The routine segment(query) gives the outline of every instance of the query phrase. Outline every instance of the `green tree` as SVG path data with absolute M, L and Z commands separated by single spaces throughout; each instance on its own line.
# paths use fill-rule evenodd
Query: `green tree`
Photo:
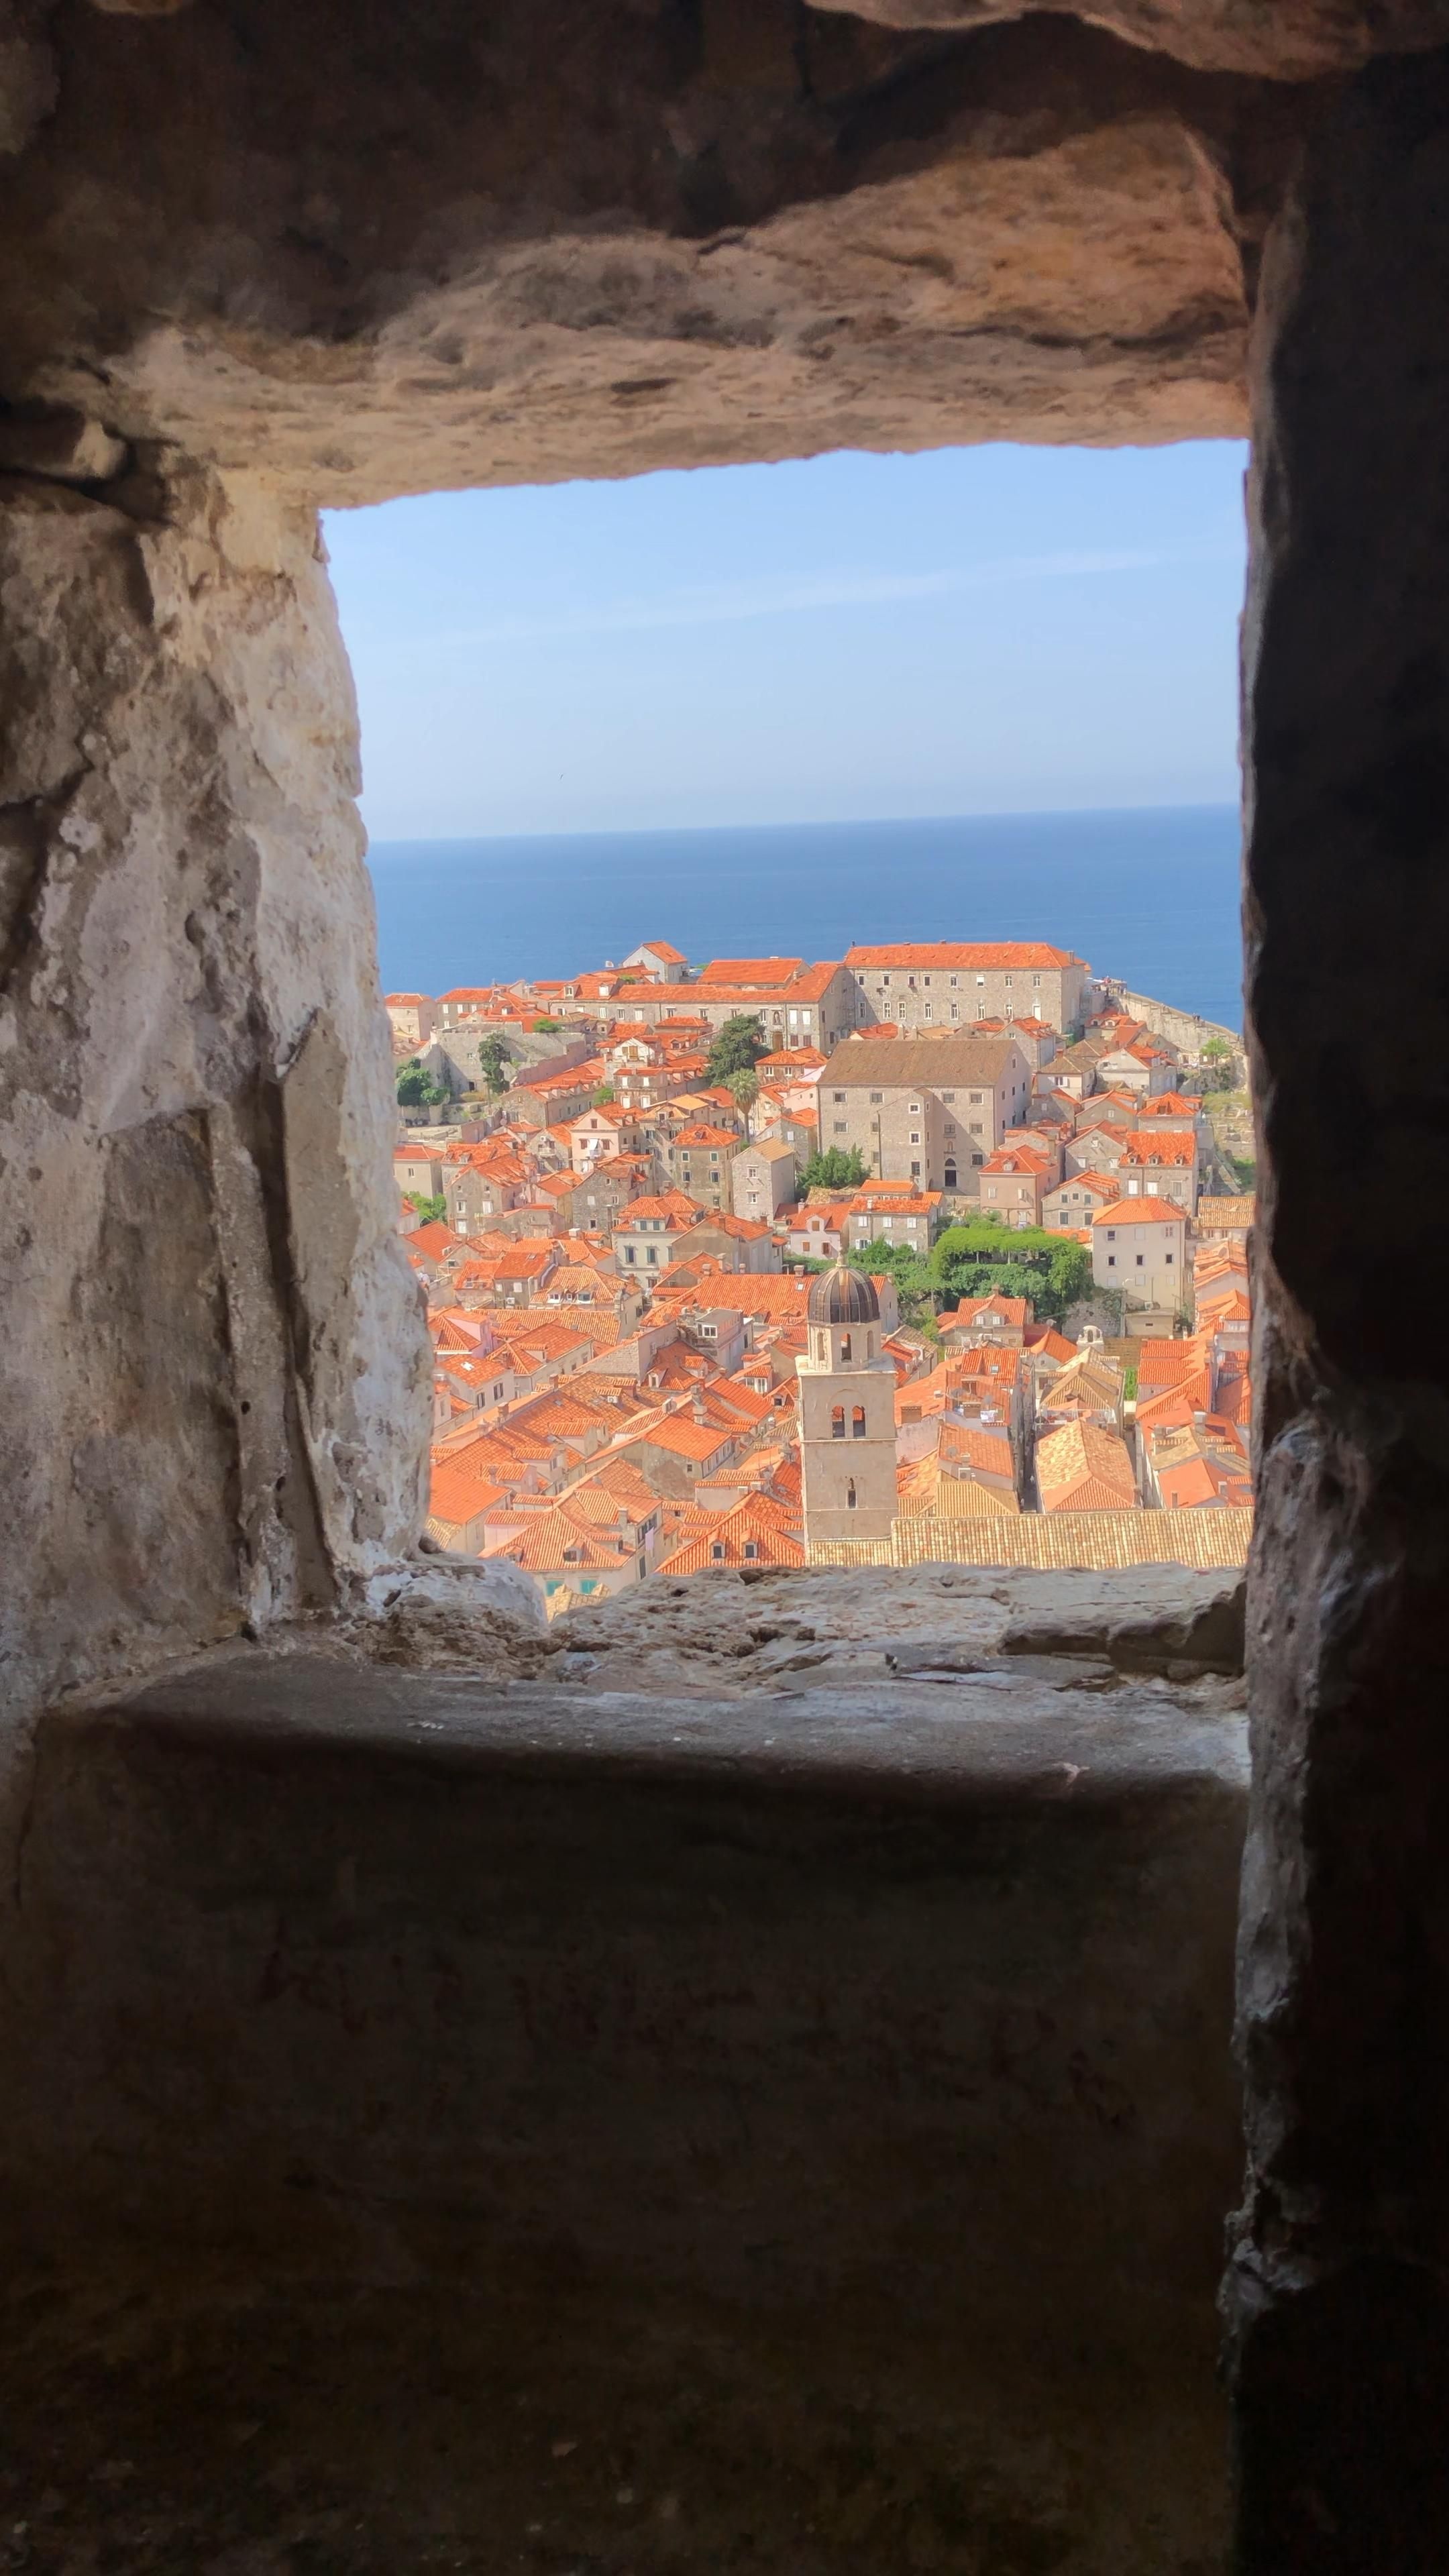
M 1035 1312 L 1040 1316 L 1045 1284 L 1043 1274 L 1026 1264 L 961 1262 L 956 1265 L 950 1284 L 950 1293 L 956 1302 L 984 1296 L 1020 1297 L 1030 1299 Z
M 613 1104 L 616 1095 L 613 1085 L 607 1082 L 600 1085 L 592 1094 L 592 1105 L 596 1108 L 604 1107 Z
M 1088 1297 L 1092 1289 L 1091 1256 L 1081 1243 L 1066 1242 L 1059 1244 L 1048 1259 L 1047 1271 L 1052 1314 L 1061 1321 L 1070 1306 Z
M 708 1056 L 706 1068 L 706 1085 L 714 1086 L 726 1084 L 732 1075 L 752 1069 L 755 1064 L 769 1049 L 757 1018 L 747 1013 L 737 1013 L 728 1018 L 716 1035 Z
M 544 1015 L 536 1019 L 531 1025 L 533 1033 L 556 1033 L 561 1030 L 563 1024 L 552 1016 Z
M 1061 1322 L 1070 1306 L 1091 1293 L 1091 1262 L 1085 1247 L 1040 1228 L 1008 1228 L 992 1217 L 945 1229 L 931 1251 L 928 1267 L 933 1286 L 957 1300 L 992 1293 L 1030 1297 L 1037 1317 Z
M 491 1031 L 480 1041 L 478 1053 L 480 1078 L 486 1091 L 496 1098 L 508 1089 L 510 1080 L 509 1060 L 501 1035 Z
M 871 1275 L 891 1277 L 895 1285 L 903 1314 L 912 1321 L 934 1319 L 936 1304 L 934 1286 L 927 1263 L 907 1245 L 877 1238 L 846 1255 L 850 1265 Z
M 1225 1039 L 1214 1038 L 1207 1041 L 1202 1050 L 1203 1065 L 1202 1078 L 1204 1092 L 1218 1092 L 1232 1090 L 1235 1086 L 1236 1065 L 1233 1049 Z
M 992 1216 L 968 1220 L 943 1229 L 929 1255 L 932 1276 L 940 1287 L 955 1291 L 955 1273 L 964 1266 L 974 1266 L 990 1261 L 1020 1263 L 1028 1252 L 1051 1252 L 1058 1239 L 1038 1228 L 1012 1229 Z
M 757 1077 L 751 1069 L 743 1068 L 727 1078 L 725 1087 L 729 1090 L 742 1117 L 746 1117 L 759 1095 L 760 1085 Z
M 446 1221 L 447 1203 L 444 1195 L 427 1196 L 416 1193 L 407 1193 L 406 1202 L 415 1212 L 419 1226 L 431 1222 Z
M 802 1193 L 813 1188 L 845 1189 L 862 1187 L 868 1177 L 863 1157 L 858 1149 L 833 1147 L 823 1152 L 818 1151 L 807 1160 L 800 1177 L 799 1187 Z
M 440 1105 L 448 1100 L 449 1094 L 446 1088 L 438 1083 L 416 1057 L 404 1064 L 397 1077 L 396 1094 L 398 1105 L 405 1107 L 425 1107 Z

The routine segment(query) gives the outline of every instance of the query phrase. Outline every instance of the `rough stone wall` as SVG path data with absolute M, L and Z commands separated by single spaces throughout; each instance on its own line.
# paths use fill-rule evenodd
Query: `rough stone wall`
M 1165 1582 L 962 1578 L 935 1568 L 911 1577 L 789 1576 L 652 1585 L 539 1640 L 535 1682 L 236 1645 L 107 1706 L 51 1711 L 43 1722 L 2 2005 L 19 2012 L 0 2149 L 0 2243 L 59 2258 L 32 2296 L 5 2309 L 5 2523 L 31 2521 L 35 2576 L 110 2564 L 135 2576 L 319 2566 L 349 2576 L 394 2569 L 762 2570 L 762 2575 L 1207 2576 L 1226 2501 L 1211 2292 L 1239 2145 L 1228 2032 L 1244 1760 L 1237 1680 L 1182 1664 Z M 559 2434 L 614 2463 L 600 2537 L 561 2491 L 519 2509 L 505 2463 Z M 376 2408 L 340 2398 L 317 2428 L 295 2301 L 328 2294 L 337 2354 L 372 2346 Z M 132 2412 L 135 2271 L 184 2286 L 163 2384 Z M 212 2421 L 192 2403 L 202 2325 L 218 2277 L 231 2286 L 223 2397 Z M 437 2539 L 438 2499 L 458 2493 L 425 2428 L 456 2387 L 467 2412 L 454 2446 L 475 2491 Z M 298 2510 L 317 2485 L 343 2485 L 347 2508 L 313 2551 Z M 56 2271 L 83 2284 L 84 2325 L 56 2362 Z M 645 2483 L 684 2498 L 677 2530 L 619 2511 Z M 394 2303 L 422 2294 L 420 2405 Z M 1206 1604 L 1197 1643 L 1231 1660 L 1230 1604 Z M 478 2319 L 486 2350 L 462 2363 L 449 2319 Z M 275 2321 L 258 2371 L 236 2311 Z M 216 2506 L 247 2486 L 246 2550 Z M 31 2316 L 46 2326 L 41 2405 L 29 2359 Z M 649 2407 L 630 2408 L 619 2381 L 644 2360 Z M 144 2503 L 152 2530 L 126 2549 L 126 2507 Z M 691 2397 L 677 2435 L 671 2376 Z M 117 2287 L 116 2233 L 135 2250 Z
M 1154 1033 L 1164 1037 L 1179 1048 L 1190 1061 L 1199 1061 L 1203 1046 L 1213 1039 L 1227 1040 L 1240 1060 L 1242 1049 L 1241 1032 L 1144 995 L 1114 986 L 1114 991 L 1121 1007 L 1138 1018 Z
M 371 896 L 362 863 L 353 700 L 314 518 L 248 484 L 122 473 L 111 487 L 0 477 L 0 1313 L 0 1624 L 8 1706 L 137 1659 L 336 1599 L 339 1587 L 416 1539 L 427 1412 L 420 1299 L 391 1227 L 389 1031 L 377 999 Z
M 1235 2340 L 1243 2576 L 1422 2576 L 1443 2566 L 1449 2518 L 1449 1891 L 1449 1622 L 1449 1417 L 1437 1331 L 1417 1332 L 1373 1247 L 1392 1240 L 1394 1281 L 1439 1279 L 1449 1238 L 1449 1080 L 1445 1049 L 1449 876 L 1449 60 L 1366 72 L 1326 114 L 1267 258 L 1258 367 L 1245 697 L 1249 781 L 1248 992 L 1262 1148 L 1259 1212 L 1259 1498 L 1248 1634 L 1255 1768 L 1240 1954 L 1240 2019 L 1248 2098 L 1249 2174 L 1227 2302 Z M 1364 1182 L 1346 1201 L 1337 1154 L 1345 1133 L 1361 1141 Z
M 99 403 L 119 431 L 164 437 L 227 469 L 260 465 L 305 499 L 343 505 L 431 487 L 540 481 L 855 447 L 924 447 L 976 438 L 1122 441 L 1241 433 L 1244 423 L 1245 279 L 1301 93 L 1253 71 L 1197 70 L 1059 15 L 953 33 L 891 29 L 777 0 L 434 0 L 422 14 L 396 0 L 230 0 L 159 17 L 104 13 L 69 0 L 48 17 L 49 112 L 13 118 L 26 147 L 0 163 L 0 399 Z

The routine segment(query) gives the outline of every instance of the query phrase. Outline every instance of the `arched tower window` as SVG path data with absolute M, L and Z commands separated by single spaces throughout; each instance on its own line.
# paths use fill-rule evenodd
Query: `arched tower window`
M 846 1496 L 847 1508 L 854 1510 L 857 1505 L 856 1487 L 853 1478 L 848 1483 Z
M 850 1333 L 846 1333 L 841 1336 L 840 1357 L 842 1362 L 850 1362 L 852 1355 L 852 1345 Z
M 852 1438 L 863 1439 L 866 1435 L 866 1421 L 865 1408 L 861 1405 L 857 1405 L 852 1408 Z
M 845 1439 L 845 1411 L 843 1406 L 834 1406 L 831 1412 L 831 1435 L 833 1439 Z

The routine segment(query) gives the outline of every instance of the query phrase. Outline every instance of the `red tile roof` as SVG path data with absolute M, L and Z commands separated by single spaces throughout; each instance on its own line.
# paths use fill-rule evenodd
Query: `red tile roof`
M 465 1254 L 470 1250 L 467 1240 L 441 1220 L 433 1220 L 404 1237 L 408 1248 L 436 1260 L 451 1252 Z
M 805 1563 L 797 1510 L 767 1494 L 753 1491 L 730 1509 L 694 1526 L 682 1545 L 660 1563 L 660 1573 L 687 1575 L 748 1563 L 795 1567 Z
M 1135 1482 L 1129 1453 L 1119 1436 L 1087 1421 L 1074 1419 L 1038 1442 L 1035 1467 L 1044 1510 L 1082 1510 L 1136 1508 Z
M 789 983 L 803 970 L 803 958 L 767 957 L 715 959 L 703 966 L 698 979 L 701 985 L 771 985 Z
M 1195 1164 L 1197 1150 L 1195 1136 L 1183 1131 L 1166 1130 L 1162 1132 L 1129 1132 L 1121 1157 L 1122 1164 L 1133 1167 L 1149 1166 L 1190 1168 Z
M 1137 1198 L 1121 1198 L 1111 1206 L 1097 1212 L 1091 1220 L 1093 1227 L 1120 1226 L 1143 1223 L 1172 1222 L 1181 1225 L 1186 1222 L 1183 1208 L 1153 1195 L 1146 1194 Z
M 1040 942 L 1008 942 L 1000 943 L 902 943 L 850 947 L 845 962 L 851 968 L 941 968 L 976 971 L 1056 968 L 1083 963 L 1074 953 Z

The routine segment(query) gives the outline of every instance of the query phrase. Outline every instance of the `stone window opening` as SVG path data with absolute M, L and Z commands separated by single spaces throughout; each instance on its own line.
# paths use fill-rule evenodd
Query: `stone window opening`
M 494 351 L 472 347 L 450 273 L 411 255 L 442 224 L 461 276 L 475 252 L 468 207 L 490 201 L 489 135 L 461 134 L 441 82 L 415 135 L 414 65 L 376 15 L 381 77 L 412 174 L 374 255 L 356 218 L 356 174 L 273 55 L 254 74 L 215 65 L 218 166 L 253 177 L 229 229 L 223 282 L 163 156 L 131 156 L 128 247 L 139 303 L 120 267 L 60 278 L 86 230 L 49 213 L 92 195 L 114 239 L 119 211 L 74 85 L 84 69 L 103 92 L 110 64 L 140 131 L 168 140 L 211 111 L 191 50 L 206 13 L 57 12 L 65 114 L 47 119 L 39 196 L 23 101 L 6 161 L 17 243 L 38 246 L 23 330 L 10 333 L 6 428 L 10 632 L 38 637 L 55 720 L 33 731 L 92 747 L 66 771 L 19 736 L 6 817 L 22 814 L 44 863 L 144 928 L 106 946 L 123 1050 L 100 1022 L 67 1034 L 68 1075 L 84 1115 L 56 1108 L 57 1134 L 76 1129 L 65 1193 L 42 1211 L 46 1269 L 23 1285 L 103 1335 L 85 1423 L 27 1410 L 22 1350 L 20 1431 L 40 1500 L 7 1567 L 27 1705 L 293 1616 L 330 1620 L 401 1562 L 412 1565 L 421 1509 L 425 1356 L 380 1179 L 386 1067 L 374 1034 L 347 685 L 311 513 L 327 503 L 486 474 L 517 478 L 673 464 L 753 437 L 736 387 L 719 397 L 716 334 L 690 337 L 690 385 L 669 378 L 678 336 L 610 280 L 609 330 L 662 346 L 658 373 L 615 374 L 582 278 L 578 304 L 523 223 L 508 254 L 587 363 L 550 358 L 547 402 L 534 402 L 509 342 L 509 413 L 493 416 Z M 1253 612 L 1245 625 L 1249 959 L 1260 1080 L 1274 1103 L 1264 1251 L 1269 1312 L 1287 1318 L 1293 1371 L 1270 1351 L 1252 1684 L 1268 1772 L 1253 1817 L 1255 1982 L 1244 1987 L 1252 2173 L 1231 2296 L 1246 2576 L 1312 2549 L 1331 2568 L 1334 2532 L 1366 2533 L 1365 2564 L 1433 2564 L 1424 2373 L 1393 2365 L 1435 2335 L 1433 2175 L 1444 2165 L 1423 2050 L 1411 2035 L 1434 2025 L 1426 1951 L 1399 1927 L 1433 1918 L 1415 1850 L 1433 1798 L 1434 1620 L 1397 1565 L 1387 1607 L 1344 1634 L 1367 1600 L 1381 1598 L 1388 1528 L 1413 1517 L 1419 1558 L 1437 1562 L 1445 1508 L 1422 1464 L 1411 1487 L 1385 1391 L 1396 1357 L 1378 1290 L 1342 1255 L 1337 1167 L 1313 1083 L 1330 1030 L 1341 1045 L 1335 1135 L 1355 1100 L 1373 1100 L 1359 1035 L 1336 1018 L 1326 957 L 1359 958 L 1432 1033 L 1443 1008 L 1414 938 L 1378 956 L 1361 889 L 1383 875 L 1403 921 L 1407 785 L 1442 766 L 1441 717 L 1422 676 L 1443 648 L 1444 585 L 1435 508 L 1442 425 L 1426 399 L 1443 323 L 1420 283 L 1442 273 L 1439 196 L 1422 140 L 1445 123 L 1445 64 L 1387 9 L 1337 51 L 1326 11 L 1245 12 L 1220 59 L 1222 12 L 1195 14 L 1199 60 L 1154 54 L 1141 11 L 1113 3 L 1108 27 L 946 28 L 939 40 L 985 120 L 1019 118 L 1015 90 L 1055 95 L 1059 47 L 1089 148 L 1037 188 L 1039 146 L 1023 131 L 1008 221 L 993 207 L 994 165 L 953 133 L 973 192 L 962 255 L 974 282 L 999 246 L 1009 328 L 990 340 L 989 383 L 964 334 L 956 415 L 973 434 L 1038 433 L 1127 441 L 1243 422 L 1244 272 L 1254 293 L 1260 264 Z M 843 328 L 811 350 L 809 405 L 791 409 L 800 323 L 847 302 L 831 268 L 838 228 L 875 176 L 869 115 L 835 201 L 812 195 L 810 173 L 779 172 L 774 222 L 815 227 L 794 308 L 769 314 L 750 359 L 780 448 L 820 439 L 833 391 L 860 442 L 882 445 L 938 420 L 909 313 L 878 378 L 844 383 Z M 680 59 L 674 131 L 718 121 L 737 241 L 682 193 L 680 206 L 631 205 L 629 168 L 659 165 L 654 91 L 602 196 L 692 299 L 754 254 L 744 103 L 712 62 L 707 117 Z M 1066 192 L 1072 252 L 1106 232 L 1118 181 L 1161 217 L 1162 310 L 1142 266 L 1111 257 L 1075 268 L 1064 328 L 1052 191 Z M 63 1769 L 49 1728 L 27 1894 L 57 1904 L 53 1838 Z M 842 94 L 866 97 L 898 38 L 841 15 Z M 1376 2456 L 1334 2430 L 1333 2392 L 1398 2390 Z M 1106 2072 L 1064 2059 L 1061 2094 L 1119 2139 L 1131 2126 Z M 93 1543 L 67 1486 L 80 1439 L 105 1450 L 104 1544 Z M 52 1042 L 28 968 L 7 958 L 23 1054 L 46 1063 Z M 307 208 L 268 204 L 267 119 L 306 169 Z M 1333 1468 L 1283 1504 L 1288 1477 L 1332 1422 Z M 326 1937 L 340 1957 L 358 1919 L 346 1853 Z M 138 1507 L 163 1474 L 186 1504 L 158 1541 Z M 22 878 L 44 945 L 61 935 L 45 871 Z M 1309 1799 L 1275 1798 L 1275 1748 L 1291 1742 Z M 61 380 L 97 417 L 24 414 Z M 155 315 L 174 333 L 174 362 L 132 364 Z M 566 210 L 592 258 L 589 155 Z M 393 2179 L 380 2164 L 336 2186 L 359 2207 Z M 297 1174 L 310 1155 L 336 1176 L 323 1214 Z M 1246 144 L 1227 149 L 1213 102 L 1229 87 Z M 288 2111 L 311 2077 L 299 2048 L 272 2107 Z M 943 147 L 927 113 L 912 150 L 928 181 Z M 1414 2102 L 1400 2138 L 1373 2110 L 1386 2092 Z M 238 2121 L 231 2174 L 272 2131 Z M 171 1949 L 187 2009 L 205 1960 Z M 133 2044 L 127 2086 L 139 2106 L 153 2077 Z M 386 251 L 388 284 L 374 315 L 369 259 Z M 145 1116 L 101 1114 L 107 1081 Z M 1309 2247 L 1292 2207 L 1328 2211 Z M 71 318 L 47 346 L 48 288 Z M 1265 2399 L 1255 2357 L 1273 2343 L 1274 2394 Z M 629 129 L 630 64 L 619 63 L 619 125 Z M 100 2145 L 139 2176 L 120 2129 Z M 1317 1617 L 1330 1562 L 1336 1622 Z M 1335 1523 L 1345 1485 L 1368 1498 Z

